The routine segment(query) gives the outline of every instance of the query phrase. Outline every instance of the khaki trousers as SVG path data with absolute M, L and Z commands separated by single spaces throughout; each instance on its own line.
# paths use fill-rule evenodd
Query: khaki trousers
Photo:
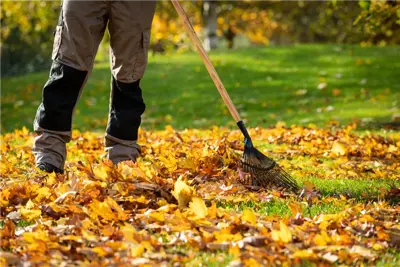
M 146 69 L 151 26 L 156 4 L 156 1 L 82 1 L 64 0 L 62 6 L 58 24 L 56 28 L 52 56 L 53 62 L 48 80 L 43 89 L 42 102 L 39 107 L 35 118 L 34 129 L 39 134 L 35 139 L 33 150 L 37 162 L 47 162 L 63 170 L 66 157 L 66 144 L 71 138 L 71 128 L 73 112 L 85 83 L 92 69 L 95 57 L 100 43 L 103 37 L 107 24 L 110 36 L 110 61 L 112 77 L 109 120 L 106 132 L 106 150 L 110 159 L 116 163 L 123 160 L 134 160 L 140 152 L 140 146 L 136 143 L 138 130 L 145 107 L 139 83 Z

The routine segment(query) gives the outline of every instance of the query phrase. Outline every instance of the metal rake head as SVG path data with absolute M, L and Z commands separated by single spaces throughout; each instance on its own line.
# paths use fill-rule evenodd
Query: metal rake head
M 272 159 L 266 156 L 254 147 L 250 137 L 242 121 L 239 121 L 238 125 L 245 137 L 244 141 L 245 145 L 243 156 L 240 162 L 240 164 L 243 170 L 251 174 L 253 184 L 264 187 L 276 186 L 286 188 L 296 192 L 299 188 L 294 178 L 293 178 L 285 171 Z
M 282 187 L 295 191 L 299 190 L 299 187 L 294 179 L 275 162 L 275 161 L 261 153 L 261 152 L 254 147 L 245 145 L 243 156 L 240 162 L 241 167 L 247 172 L 251 174 L 252 178 L 253 184 L 260 186 L 265 187 L 275 186 Z

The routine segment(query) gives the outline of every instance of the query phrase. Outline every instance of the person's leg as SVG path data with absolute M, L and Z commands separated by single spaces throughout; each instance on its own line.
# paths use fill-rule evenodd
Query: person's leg
M 109 158 L 116 164 L 125 160 L 135 160 L 140 153 L 140 147 L 137 143 L 138 135 L 138 131 L 141 121 L 141 116 L 145 109 L 145 105 L 142 96 L 142 91 L 139 85 L 147 64 L 147 57 L 150 40 L 150 31 L 156 5 L 155 1 L 117 1 L 111 3 L 111 8 L 109 28 L 110 34 L 110 56 L 112 72 L 112 87 L 110 101 L 110 108 L 109 119 L 105 139 L 105 149 Z
M 37 165 L 41 170 L 63 172 L 66 156 L 66 143 L 71 140 L 71 131 L 72 117 L 74 109 L 88 75 L 92 68 L 94 59 L 99 45 L 102 39 L 108 19 L 108 4 L 98 1 L 81 1 L 63 0 L 59 21 L 56 29 L 52 57 L 53 63 L 51 67 L 49 78 L 43 89 L 42 96 L 42 102 L 37 111 L 34 123 L 34 129 L 38 134 L 34 141 L 33 150 Z

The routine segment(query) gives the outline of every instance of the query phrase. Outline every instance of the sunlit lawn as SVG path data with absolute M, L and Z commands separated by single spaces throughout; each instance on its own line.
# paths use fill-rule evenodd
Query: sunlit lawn
M 393 115 L 399 113 L 400 85 L 398 74 L 400 67 L 400 47 L 380 47 L 363 48 L 356 46 L 322 45 L 299 45 L 297 46 L 254 48 L 234 50 L 219 50 L 211 53 L 211 57 L 224 83 L 239 111 L 250 127 L 274 125 L 278 121 L 284 121 L 288 124 L 306 125 L 313 123 L 322 126 L 332 119 L 344 124 L 356 119 L 369 126 L 384 122 L 390 122 Z M 206 128 L 212 125 L 231 126 L 233 123 L 198 55 L 192 52 L 180 53 L 172 52 L 168 55 L 150 55 L 148 68 L 141 85 L 147 106 L 142 126 L 147 129 L 160 129 L 169 124 L 178 129 L 189 128 Z M 6 132 L 24 126 L 31 127 L 35 112 L 40 100 L 41 89 L 48 76 L 48 71 L 17 77 L 1 79 L 2 95 L 1 99 L 2 131 Z M 108 62 L 104 61 L 97 64 L 80 100 L 74 120 L 74 127 L 83 130 L 104 130 L 107 118 L 110 84 L 110 74 Z

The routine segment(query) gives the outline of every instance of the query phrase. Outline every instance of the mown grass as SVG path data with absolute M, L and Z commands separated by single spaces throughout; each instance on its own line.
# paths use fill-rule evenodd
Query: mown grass
M 31 225 L 35 223 L 34 222 L 30 222 L 23 220 L 18 220 L 15 225 L 17 226 L 15 227 L 26 227 Z M 3 227 L 4 225 L 4 221 L 0 221 L 0 227 Z
M 298 180 L 300 185 L 304 184 L 305 181 L 309 182 L 315 185 L 315 188 L 321 191 L 321 194 L 325 196 L 334 196 L 345 195 L 354 198 L 359 201 L 365 200 L 367 201 L 379 199 L 380 191 L 389 189 L 393 186 L 400 187 L 400 180 L 372 179 L 323 179 L 312 177 L 307 178 L 299 178 Z
M 322 125 L 334 118 L 342 123 L 347 123 L 355 119 L 370 123 L 390 122 L 392 115 L 399 113 L 400 86 L 397 69 L 400 69 L 400 47 L 376 47 L 362 48 L 357 46 L 325 45 L 296 45 L 279 47 L 246 48 L 235 50 L 219 50 L 211 52 L 211 57 L 224 83 L 239 111 L 250 127 L 274 125 L 277 121 L 285 121 L 288 125 L 295 124 L 306 125 L 310 123 Z M 234 125 L 198 55 L 188 53 L 150 56 L 147 71 L 141 83 L 147 107 L 143 120 L 143 127 L 147 129 L 159 129 L 169 124 L 178 129 L 207 127 L 211 125 L 230 126 Z M 47 71 L 18 77 L 1 78 L 2 98 L 1 96 L 2 131 L 7 132 L 23 126 L 31 127 L 35 112 L 41 98 L 41 89 L 48 76 Z M 110 73 L 107 61 L 96 64 L 95 69 L 86 86 L 78 105 L 73 127 L 82 130 L 104 130 L 107 118 L 110 84 Z M 326 88 L 319 90 L 318 85 L 326 82 Z
M 222 208 L 227 209 L 238 211 L 242 211 L 245 209 L 249 209 L 257 211 L 260 214 L 269 215 L 292 216 L 296 215 L 292 213 L 289 206 L 289 201 L 285 200 L 272 200 L 267 202 L 256 202 L 252 201 L 237 203 L 224 202 L 220 202 L 218 206 Z M 302 205 L 303 208 L 302 212 L 303 216 L 311 217 L 322 214 L 334 214 L 342 211 L 347 207 L 343 200 L 342 202 L 318 203 L 310 206 L 306 205 Z
M 213 266 L 217 267 L 222 266 L 229 266 L 229 263 L 236 259 L 234 256 L 226 252 L 220 252 L 208 252 L 198 253 L 194 259 L 188 262 L 186 266 Z M 392 249 L 387 249 L 382 257 L 376 262 L 370 266 L 385 267 L 400 266 L 400 254 L 398 250 Z M 308 267 L 309 266 L 320 266 L 310 262 L 306 260 L 302 260 L 300 264 L 294 266 Z M 334 266 L 340 266 L 340 264 L 334 264 Z
M 400 266 L 400 251 L 395 249 L 387 249 L 385 254 L 376 262 L 376 266 L 379 267 L 383 267 Z
M 234 256 L 225 252 L 219 251 L 221 252 L 205 252 L 199 253 L 190 261 L 186 263 L 186 266 L 191 267 L 203 266 L 212 267 L 228 266 L 231 261 L 234 260 Z

